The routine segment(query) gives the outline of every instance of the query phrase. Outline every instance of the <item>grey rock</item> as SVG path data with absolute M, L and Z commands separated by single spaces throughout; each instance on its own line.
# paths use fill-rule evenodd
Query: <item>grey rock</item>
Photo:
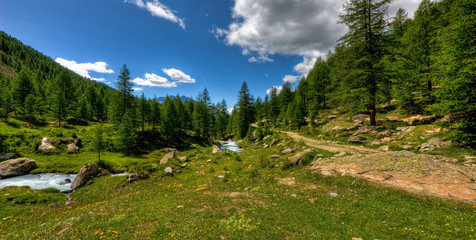
M 88 181 L 96 177 L 100 172 L 100 170 L 97 164 L 93 163 L 88 163 L 87 165 L 82 167 L 74 181 L 71 184 L 71 188 L 74 190 L 82 186 L 88 182 L 86 181 Z
M 332 173 L 330 171 L 324 170 L 322 172 L 321 170 L 321 175 L 328 176 L 332 176 Z
M 426 152 L 433 151 L 437 149 L 444 148 L 451 146 L 452 142 L 450 141 L 442 141 L 440 138 L 434 137 L 427 142 L 422 144 L 419 151 L 422 152 Z
M 188 160 L 186 156 L 183 156 L 179 158 L 182 162 L 187 162 Z
M 167 164 L 170 159 L 174 157 L 175 157 L 176 151 L 174 150 L 172 151 L 171 151 L 164 155 L 164 157 L 160 160 L 160 164 L 162 165 Z
M 174 176 L 173 171 L 171 167 L 166 167 L 164 171 L 164 174 L 167 176 L 173 176 L 173 174 Z
M 180 167 L 182 168 L 186 168 L 188 166 L 185 162 L 183 165 L 182 163 Z
M 330 115 L 329 114 L 328 119 L 335 119 L 339 117 L 336 115 Z
M 281 156 L 277 154 L 273 154 L 275 155 L 271 155 L 270 158 L 278 158 Z
M 213 161 L 210 159 L 209 159 L 205 162 L 210 163 Z
M 127 180 L 125 180 L 129 183 L 133 182 L 137 180 L 138 180 L 138 174 L 136 173 L 132 173 L 127 175 Z
M 369 139 L 365 136 L 359 135 L 355 135 L 357 136 L 353 136 L 348 139 L 349 142 L 356 143 L 368 143 L 369 141 Z
M 16 157 L 16 153 L 6 153 L 5 155 L 1 156 L 0 157 L 0 161 L 3 161 L 15 158 Z
M 26 158 L 19 158 L 15 159 L 11 159 L 0 163 L 0 179 L 5 178 L 19 176 L 27 174 L 32 170 L 36 168 L 36 161 L 32 159 Z
M 355 121 L 364 122 L 367 120 L 370 120 L 370 115 L 364 114 L 360 114 L 356 115 L 352 117 L 352 121 L 357 122 Z
M 388 131 L 381 132 L 377 134 L 377 139 L 381 139 L 387 137 L 391 137 L 392 133 L 392 131 L 390 130 L 386 130 Z
M 55 147 L 47 137 L 43 138 L 41 143 L 39 147 L 38 146 L 38 151 L 41 152 L 51 152 L 55 150 L 56 149 Z

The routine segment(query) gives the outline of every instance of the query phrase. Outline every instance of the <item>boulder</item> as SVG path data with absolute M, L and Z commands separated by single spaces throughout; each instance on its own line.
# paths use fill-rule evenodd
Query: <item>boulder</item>
M 175 155 L 176 151 L 171 151 L 166 154 L 164 156 L 160 161 L 160 164 L 163 165 L 168 163 L 169 159 L 173 158 Z
M 270 158 L 278 158 L 281 156 L 277 154 L 273 154 L 275 155 L 271 155 Z
M 182 162 L 187 162 L 188 160 L 186 156 L 183 156 L 179 158 Z
M 370 115 L 364 114 L 360 114 L 356 115 L 352 117 L 352 121 L 357 122 L 363 123 L 367 120 L 370 120 Z
M 275 145 L 278 141 L 279 140 L 274 139 L 270 142 L 269 146 L 271 146 Z
M 381 132 L 377 134 L 377 139 L 381 139 L 387 137 L 391 137 L 392 133 L 392 131 L 390 130 L 386 130 L 388 131 Z
M 430 116 L 426 116 L 416 115 L 417 116 L 412 116 L 402 119 L 401 121 L 407 122 L 410 125 L 416 125 L 429 124 L 435 121 L 435 117 Z
M 32 159 L 26 158 L 18 158 L 16 159 L 11 159 L 0 163 L 0 179 L 5 178 L 19 176 L 27 174 L 36 167 L 36 161 Z
M 378 149 L 382 151 L 389 151 L 389 145 L 384 145 L 378 148 Z
M 422 144 L 419 151 L 422 152 L 424 152 L 433 151 L 437 149 L 444 148 L 451 146 L 452 142 L 450 141 L 443 141 L 439 138 L 438 137 L 434 137 L 427 142 Z
M 138 178 L 138 174 L 136 173 L 130 173 L 132 174 L 128 174 L 127 177 L 127 182 L 130 183 L 136 181 Z
M 288 149 L 284 149 L 284 150 L 280 152 L 283 154 L 287 154 L 292 153 L 299 149 L 300 148 L 296 148 L 290 149 L 292 148 L 286 148 Z
M 79 147 L 75 145 L 77 144 L 75 143 L 71 143 L 67 145 L 66 153 L 70 154 L 77 153 L 79 149 Z
M 71 187 L 73 190 L 83 186 L 90 180 L 97 176 L 100 172 L 100 170 L 97 164 L 93 163 L 88 163 L 87 165 L 82 167 L 74 181 L 71 183 Z
M 290 161 L 292 163 L 296 165 L 302 164 L 301 163 L 301 161 L 306 154 L 310 152 L 312 152 L 312 150 L 311 149 L 307 149 L 293 156 L 288 158 Z
M 339 117 L 336 115 L 329 115 L 328 118 L 328 119 L 332 120 L 330 119 L 335 119 Z
M 348 139 L 349 142 L 354 143 L 368 143 L 369 141 L 369 139 L 365 136 L 360 135 L 356 135 L 351 137 Z
M 212 154 L 214 154 L 222 152 L 222 151 L 219 146 L 215 145 L 213 147 Z
M 173 171 L 171 167 L 166 167 L 164 171 L 164 174 L 167 176 L 173 176 L 173 174 L 174 176 Z
M 1 156 L 0 157 L 0 161 L 3 161 L 15 158 L 16 157 L 16 153 L 6 153 L 5 155 Z
M 43 138 L 41 143 L 39 147 L 38 146 L 38 151 L 41 152 L 51 152 L 55 150 L 56 149 L 54 145 L 51 143 L 49 139 L 45 137 L 46 138 Z

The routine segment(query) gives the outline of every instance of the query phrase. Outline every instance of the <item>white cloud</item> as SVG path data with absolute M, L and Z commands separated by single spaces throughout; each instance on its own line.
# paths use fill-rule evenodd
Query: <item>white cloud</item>
M 303 58 L 303 62 L 300 63 L 296 65 L 293 69 L 295 71 L 303 75 L 307 75 L 309 72 L 313 67 L 317 59 L 318 58 L 312 57 L 308 57 L 304 56 Z
M 248 62 L 253 63 L 262 63 L 269 62 L 273 62 L 275 61 L 267 56 L 259 56 L 256 58 L 255 56 L 248 58 Z M 243 51 L 245 51 L 244 49 Z
M 265 62 L 272 54 L 298 55 L 303 57 L 303 61 L 294 67 L 295 72 L 305 75 L 311 69 L 317 57 L 324 57 L 326 53 L 334 48 L 338 39 L 346 33 L 346 26 L 342 24 L 337 24 L 340 15 L 344 14 L 342 7 L 346 0 L 234 0 L 232 11 L 233 22 L 225 28 L 216 27 L 211 31 L 217 39 L 223 39 L 227 45 L 241 47 L 243 56 L 252 55 L 247 59 L 251 63 Z M 394 16 L 399 8 L 405 8 L 411 17 L 422 0 L 399 0 L 389 5 L 389 17 Z
M 64 67 L 65 67 L 76 73 L 81 76 L 93 80 L 102 82 L 106 80 L 103 78 L 92 78 L 89 74 L 90 72 L 105 73 L 110 74 L 115 72 L 111 69 L 108 69 L 108 64 L 105 62 L 83 63 L 78 63 L 75 61 L 71 61 L 61 58 L 56 58 L 55 61 Z
M 171 78 L 171 79 L 180 83 L 195 83 L 196 81 L 196 80 L 190 77 L 190 76 L 179 70 L 172 68 L 168 69 L 164 68 L 161 70 Z
M 231 115 L 234 109 L 235 108 L 228 108 L 227 110 L 228 114 L 230 114 Z
M 142 89 L 144 88 L 134 87 L 132 88 L 134 92 L 135 90 L 136 92 L 144 90 Z
M 185 25 L 184 20 L 180 18 L 175 15 L 174 11 L 170 10 L 168 7 L 161 3 L 157 0 L 150 1 L 144 0 L 146 1 L 140 0 L 125 0 L 126 3 L 136 4 L 135 5 L 141 8 L 144 8 L 152 14 L 150 15 L 157 17 L 165 19 L 175 23 L 180 24 L 178 25 L 184 29 L 185 29 Z
M 284 83 L 285 82 L 293 83 L 299 80 L 299 76 L 291 75 L 286 75 L 283 79 Z
M 266 94 L 271 95 L 271 93 L 274 87 L 276 90 L 278 95 L 280 93 L 283 87 L 284 86 L 273 86 L 273 87 L 267 90 L 266 93 Z
M 171 82 L 167 79 L 163 77 L 161 77 L 155 74 L 146 73 L 143 78 L 139 78 L 139 77 L 132 80 L 130 81 L 137 85 L 142 86 L 158 87 L 167 88 L 177 87 L 177 83 L 175 82 Z

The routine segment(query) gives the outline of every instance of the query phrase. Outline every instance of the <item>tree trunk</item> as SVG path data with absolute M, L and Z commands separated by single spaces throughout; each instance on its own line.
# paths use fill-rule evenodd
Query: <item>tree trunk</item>
M 370 118 L 370 124 L 373 126 L 377 125 L 376 124 L 376 110 L 375 103 L 373 102 L 371 102 L 369 107 L 370 109 L 369 108 Z

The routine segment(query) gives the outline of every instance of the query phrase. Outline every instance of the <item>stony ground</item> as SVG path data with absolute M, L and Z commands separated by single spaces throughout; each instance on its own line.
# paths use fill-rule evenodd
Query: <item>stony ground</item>
M 359 146 L 352 146 L 326 141 L 312 139 L 304 137 L 292 132 L 284 132 L 289 136 L 299 141 L 304 141 L 308 146 L 329 151 L 342 153 L 333 157 L 320 159 L 316 161 L 309 166 L 310 170 L 322 173 L 326 175 L 334 174 L 354 176 L 417 193 L 436 196 L 446 198 L 451 198 L 469 202 L 476 202 L 476 164 L 467 164 L 463 165 L 455 163 L 455 159 L 439 156 L 424 154 L 417 154 L 407 151 L 390 151 L 386 152 L 375 149 L 367 148 Z

